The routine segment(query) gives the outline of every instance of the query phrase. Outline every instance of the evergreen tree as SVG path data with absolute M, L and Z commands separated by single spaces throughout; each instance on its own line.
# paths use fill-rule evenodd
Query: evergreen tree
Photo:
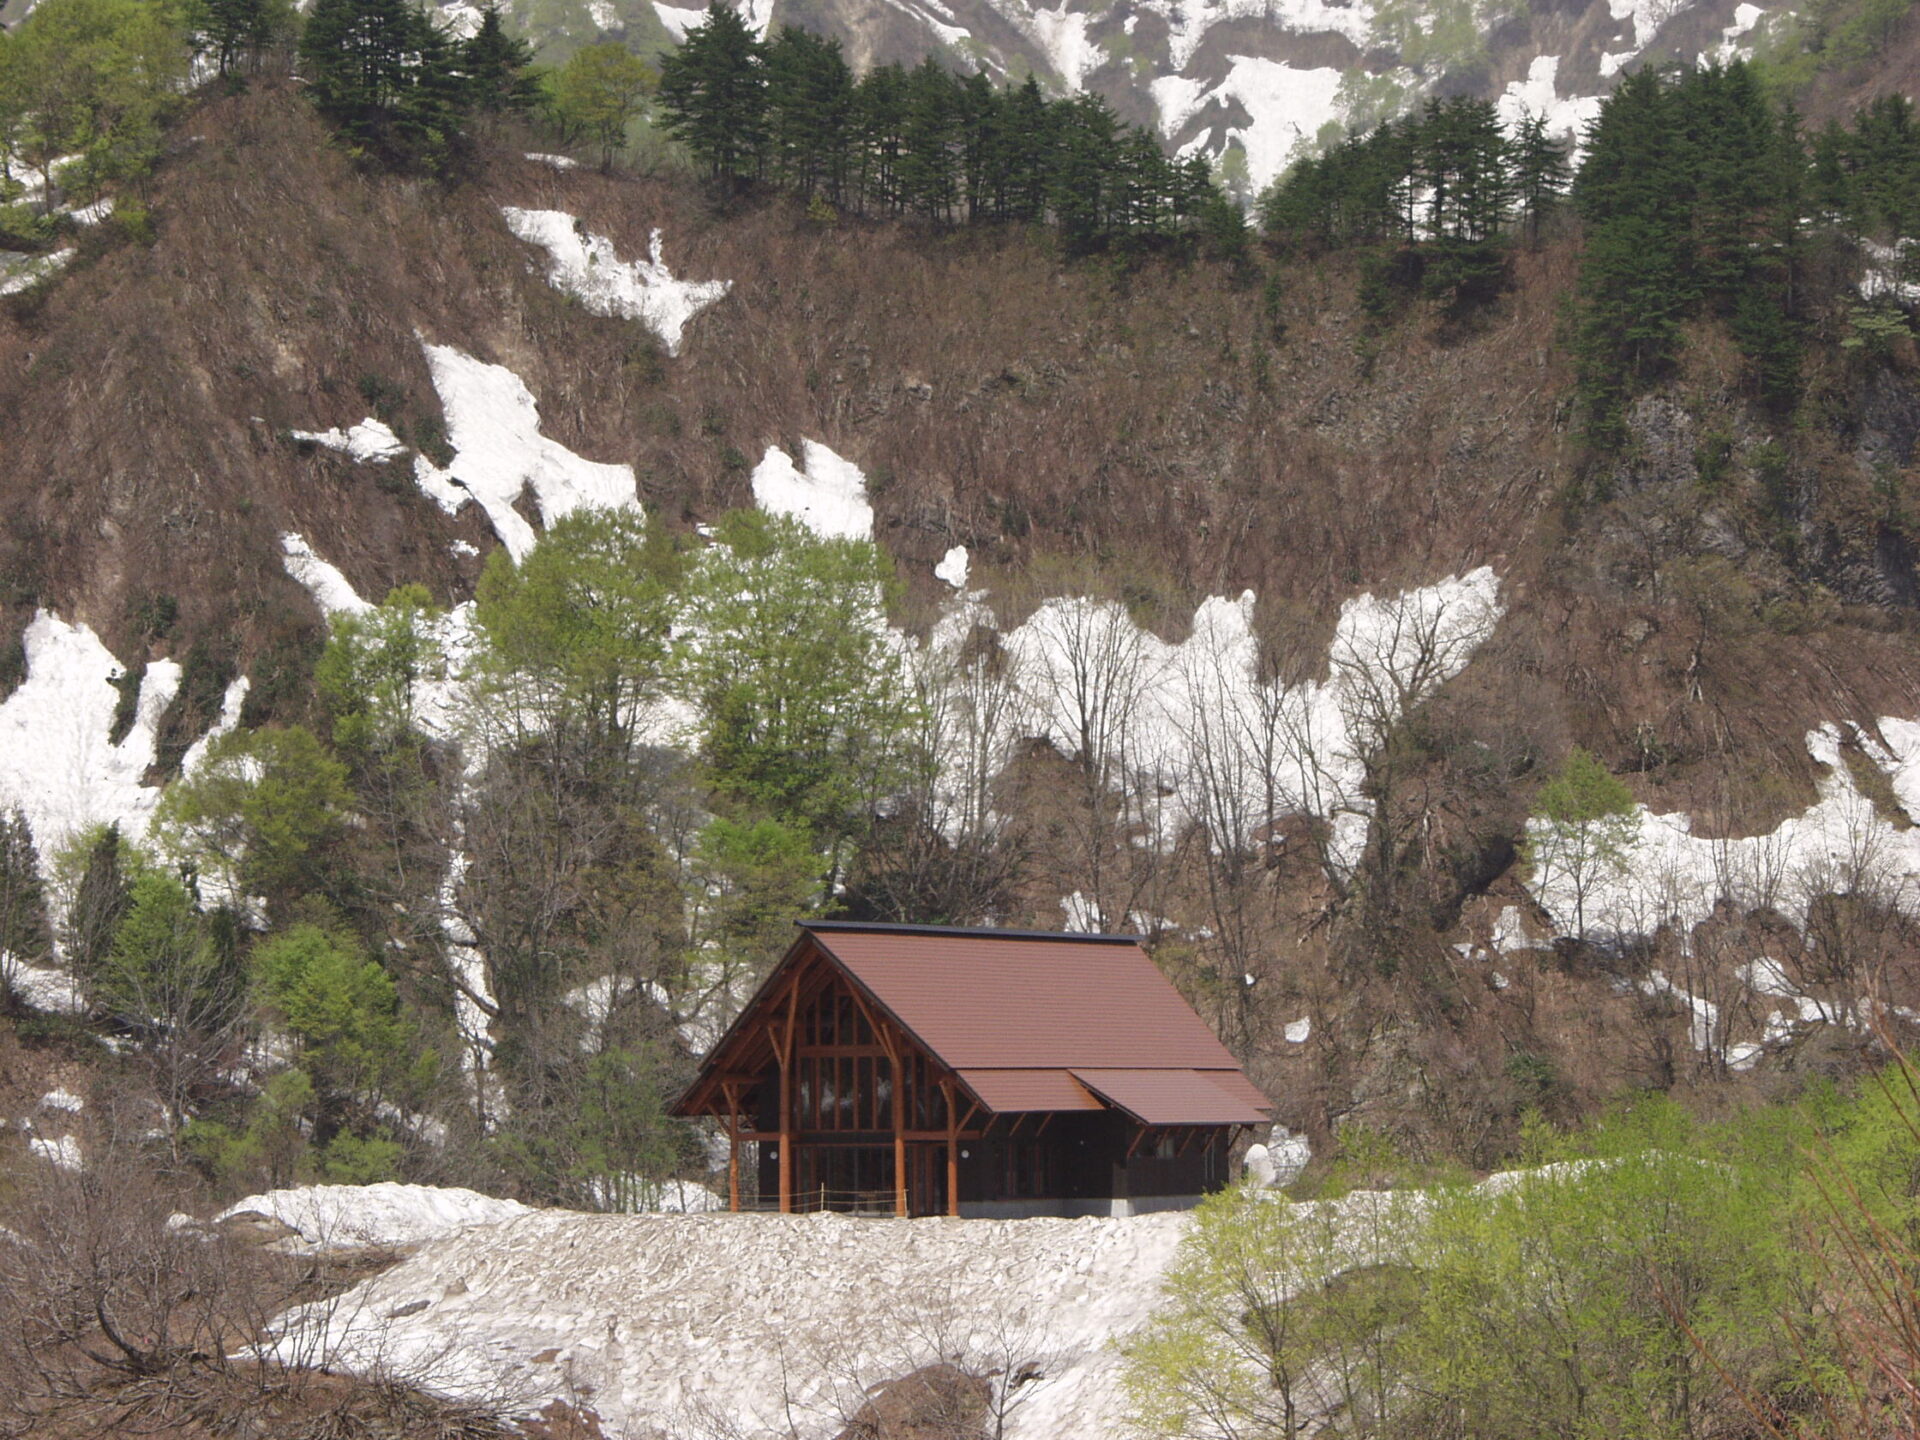
M 199 53 L 213 57 L 219 76 L 231 75 L 243 62 L 250 68 L 257 68 L 268 49 L 289 40 L 297 27 L 297 14 L 288 0 L 192 0 L 186 11 Z
M 1082 92 L 1058 108 L 1054 155 L 1050 176 L 1050 205 L 1068 253 L 1083 253 L 1096 247 L 1107 236 L 1111 207 L 1115 199 L 1118 144 L 1118 124 L 1110 107 L 1098 96 Z
M 24 813 L 16 809 L 9 815 L 0 815 L 0 999 L 11 984 L 18 967 L 43 965 L 52 947 L 44 893 L 30 825 Z
M 530 43 L 507 32 L 496 4 L 484 9 L 478 30 L 462 46 L 461 58 L 471 108 L 485 115 L 527 114 L 540 102 L 540 85 L 532 70 L 533 48 Z
M 300 65 L 315 103 L 358 150 L 391 162 L 419 160 L 443 169 L 456 152 L 460 118 L 467 97 L 459 50 L 413 0 L 316 0 L 300 37 Z
M 1538 245 L 1544 219 L 1566 194 L 1571 174 L 1567 142 L 1548 136 L 1545 115 L 1528 113 L 1516 127 L 1512 149 L 1515 195 L 1529 244 Z
M 839 44 L 793 27 L 782 27 L 766 48 L 768 163 L 771 179 L 807 200 L 820 191 L 837 204 L 844 200 L 850 156 L 853 79 Z
M 901 130 L 900 188 L 903 207 L 929 221 L 950 219 L 958 194 L 959 84 L 953 76 L 929 56 L 907 76 Z
M 859 82 L 854 95 L 854 125 L 856 152 L 854 171 L 862 203 L 888 213 L 896 212 L 904 205 L 900 176 L 905 147 L 907 73 L 895 63 L 875 67 Z
M 713 0 L 701 25 L 689 32 L 682 46 L 662 59 L 659 98 L 667 132 L 685 144 L 710 177 L 737 185 L 758 176 L 767 142 L 767 79 L 763 48 L 736 10 Z

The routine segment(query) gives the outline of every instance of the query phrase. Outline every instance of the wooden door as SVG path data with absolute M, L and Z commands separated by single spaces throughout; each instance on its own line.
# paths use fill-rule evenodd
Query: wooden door
M 915 1217 L 947 1214 L 947 1180 L 946 1145 L 942 1143 L 916 1143 L 907 1146 L 908 1172 L 908 1214 Z

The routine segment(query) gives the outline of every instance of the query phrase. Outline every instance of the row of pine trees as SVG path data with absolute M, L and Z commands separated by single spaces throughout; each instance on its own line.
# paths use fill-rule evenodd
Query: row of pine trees
M 1239 222 L 1203 157 L 1170 158 L 1152 132 L 1124 124 L 1097 95 L 1049 98 L 1034 79 L 997 88 L 982 73 L 962 78 L 930 57 L 913 69 L 883 64 L 857 79 L 837 43 L 788 26 L 761 42 L 734 10 L 716 2 L 680 48 L 663 59 L 658 101 L 666 130 L 684 144 L 708 178 L 730 186 L 767 184 L 807 201 L 872 215 L 911 216 L 939 223 L 1019 222 L 1055 224 L 1069 250 L 1083 251 L 1123 238 L 1169 238 L 1210 229 L 1234 232 Z

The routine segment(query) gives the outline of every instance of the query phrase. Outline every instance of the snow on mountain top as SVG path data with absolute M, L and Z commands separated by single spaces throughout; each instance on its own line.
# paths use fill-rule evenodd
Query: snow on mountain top
M 1602 101 L 1600 96 L 1564 97 L 1559 94 L 1557 80 L 1560 57 L 1543 55 L 1532 60 L 1526 80 L 1510 82 L 1496 104 L 1497 113 L 1504 127 L 1511 133 L 1522 119 L 1535 115 L 1544 118 L 1546 131 L 1553 136 L 1570 136 L 1578 143 L 1589 123 L 1597 117 Z
M 263 1215 L 297 1232 L 282 1245 L 297 1253 L 420 1245 L 478 1225 L 488 1225 L 535 1213 L 520 1202 L 483 1195 L 469 1189 L 383 1182 L 364 1186 L 317 1185 L 277 1190 L 245 1198 L 213 1217 L 215 1224 L 244 1214 Z
M 641 321 L 662 343 L 670 355 L 679 355 L 686 323 L 727 294 L 733 282 L 724 280 L 696 282 L 675 279 L 664 261 L 662 231 L 651 231 L 649 259 L 621 262 L 610 239 L 589 233 L 572 215 L 556 210 L 529 210 L 503 206 L 506 223 L 518 238 L 546 249 L 550 257 L 547 279 L 554 287 L 579 298 L 593 313 Z
M 321 432 L 295 430 L 290 433 L 297 440 L 306 441 L 347 454 L 350 459 L 361 462 L 384 463 L 406 452 L 407 447 L 384 422 L 371 416 L 344 431 L 337 427 Z
M 1175 1213 L 1127 1219 L 984 1221 L 854 1219 L 838 1216 L 593 1216 L 545 1210 L 484 1231 L 442 1238 L 336 1301 L 299 1310 L 281 1321 L 280 1358 L 361 1370 L 381 1368 L 444 1393 L 500 1399 L 530 1410 L 557 1396 L 588 1393 L 608 1431 L 717 1422 L 714 1433 L 788 1436 L 790 1416 L 802 1437 L 836 1434 L 872 1384 L 945 1357 L 989 1371 L 1035 1364 L 1045 1377 L 1019 1392 L 1007 1418 L 1007 1440 L 1093 1440 L 1121 1432 L 1124 1411 L 1115 1341 L 1145 1321 L 1189 1218 Z
M 864 475 L 857 466 L 816 441 L 801 440 L 801 465 L 796 467 L 791 457 L 776 446 L 770 446 L 750 478 L 756 504 L 766 512 L 798 519 L 821 538 L 872 539 L 874 514 L 867 500 Z
M 452 346 L 424 345 L 435 387 L 441 399 L 455 460 L 444 471 L 416 455 L 415 482 L 448 513 L 455 513 L 470 499 L 477 501 L 516 562 L 524 559 L 536 541 L 535 530 L 514 506 L 523 491 L 531 487 L 545 525 L 583 507 L 639 509 L 636 482 L 631 466 L 590 461 L 541 434 L 538 405 L 523 381 L 512 370 L 480 361 Z

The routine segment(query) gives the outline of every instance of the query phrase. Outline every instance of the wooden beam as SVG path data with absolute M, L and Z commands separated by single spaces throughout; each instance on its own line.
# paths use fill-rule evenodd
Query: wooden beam
M 945 1096 L 948 1127 L 947 1134 L 947 1215 L 956 1219 L 959 1215 L 958 1183 L 959 1179 L 959 1159 L 958 1146 L 960 1137 L 955 1081 L 950 1075 L 941 1078 L 940 1085 Z
M 729 1210 L 733 1213 L 740 1212 L 739 1138 L 740 1134 L 739 1093 L 737 1085 L 729 1080 L 722 1086 L 728 1109 L 727 1122 L 729 1145 Z
M 903 1047 L 891 1026 L 878 1023 L 868 1014 L 886 1050 L 890 1077 L 891 1120 L 893 1131 L 894 1212 L 897 1218 L 909 1218 L 909 1203 L 906 1140 Z M 856 988 L 852 993 L 865 1010 L 865 1002 Z
M 779 1048 L 780 1064 L 780 1137 L 778 1164 L 780 1214 L 791 1214 L 793 1209 L 794 1155 L 794 1110 L 792 1069 L 797 1033 L 797 1009 L 803 966 L 797 966 L 788 990 L 786 1024 Z
M 1037 1139 L 1044 1135 L 1056 1116 L 1057 1112 L 1046 1112 L 1044 1118 L 1034 1134 L 1034 1138 Z
M 1153 1127 L 1142 1126 L 1127 1148 L 1125 1159 L 1131 1161 L 1139 1147 L 1151 1132 Z

